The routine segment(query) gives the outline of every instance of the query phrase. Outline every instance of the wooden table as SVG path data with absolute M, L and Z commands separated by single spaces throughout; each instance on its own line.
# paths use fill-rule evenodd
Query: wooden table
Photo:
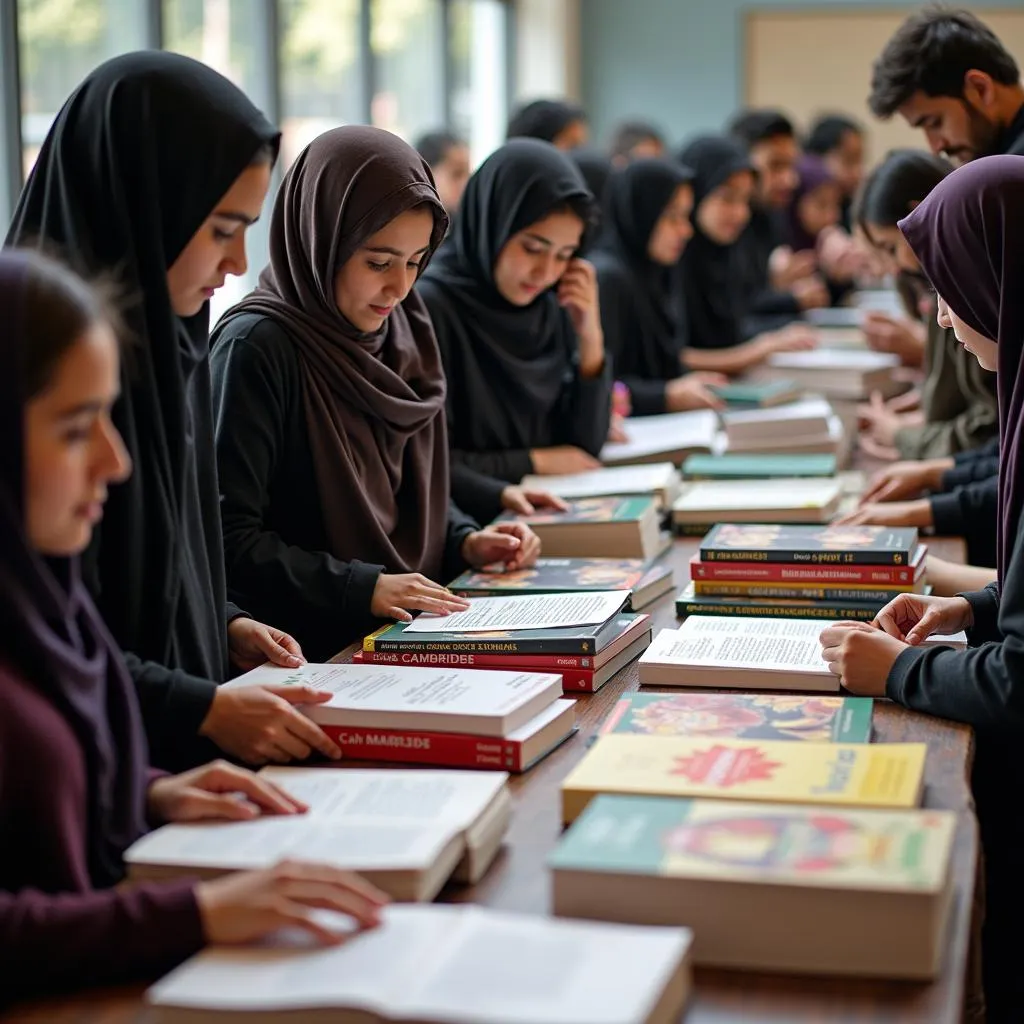
M 977 830 L 968 783 L 973 738 L 968 728 L 913 713 L 880 701 L 873 715 L 877 741 L 922 741 L 928 744 L 924 806 L 957 811 L 958 820 L 953 863 L 955 898 L 940 979 L 931 984 L 781 976 L 699 969 L 696 973 L 696 989 L 686 1017 L 687 1024 L 838 1022 L 920 1022 L 926 1024 L 960 1021 L 970 978 L 972 904 L 978 858 Z M 515 810 L 505 849 L 481 883 L 471 888 L 450 887 L 440 898 L 453 901 L 470 901 L 509 910 L 546 914 L 550 906 L 549 875 L 544 863 L 560 834 L 559 784 L 586 751 L 588 739 L 620 696 L 639 687 L 635 661 L 594 695 L 578 700 L 580 734 L 524 775 L 511 779 Z M 143 1024 L 147 1016 L 140 1002 L 141 986 L 33 1004 L 3 1017 L 7 1021 L 59 1024 Z M 673 592 L 648 609 L 655 629 L 676 625 Z M 679 540 L 669 556 L 676 568 L 676 583 L 680 585 L 687 575 L 686 563 L 699 541 Z M 933 552 L 954 561 L 964 560 L 960 541 L 930 540 Z

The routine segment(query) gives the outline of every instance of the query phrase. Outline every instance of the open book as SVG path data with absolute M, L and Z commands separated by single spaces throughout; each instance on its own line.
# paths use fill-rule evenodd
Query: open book
M 573 500 L 620 495 L 655 495 L 663 507 L 670 505 L 677 494 L 680 481 L 679 472 L 670 461 L 645 464 L 610 467 L 568 475 L 550 476 L 527 475 L 520 483 L 525 490 L 546 490 L 567 500 Z
M 626 419 L 623 428 L 628 439 L 624 442 L 607 442 L 601 450 L 600 459 L 606 465 L 619 465 L 669 461 L 677 465 L 691 454 L 711 452 L 718 429 L 718 416 L 713 410 L 698 410 Z
M 267 815 L 248 821 L 170 824 L 144 835 L 124 854 L 130 879 L 137 880 L 183 876 L 211 877 L 237 870 L 265 868 L 289 857 L 316 860 L 359 872 L 398 900 L 431 900 L 454 873 L 462 881 L 474 881 L 482 875 L 499 850 L 510 817 L 511 805 L 504 773 L 388 769 L 288 768 L 265 768 L 261 774 L 310 806 L 309 813 L 298 815 Z
M 506 913 L 470 906 L 386 907 L 381 926 L 355 935 L 340 947 L 316 948 L 298 938 L 250 948 L 215 948 L 200 953 L 151 988 L 147 994 L 155 1024 L 212 1024 L 242 1019 L 258 1024 L 291 1021 L 307 1024 L 373 1024 L 380 1022 L 439 1022 L 463 1024 L 673 1024 L 680 1019 L 690 986 L 688 955 L 691 938 L 689 930 L 564 921 Z

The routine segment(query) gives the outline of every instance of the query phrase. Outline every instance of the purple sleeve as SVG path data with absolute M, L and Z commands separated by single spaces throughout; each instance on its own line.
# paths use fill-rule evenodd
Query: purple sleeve
M 0 1008 L 14 1000 L 49 995 L 62 989 L 148 979 L 163 973 L 201 949 L 205 943 L 192 880 L 172 883 L 129 885 L 87 893 L 51 894 L 36 890 L 0 891 Z

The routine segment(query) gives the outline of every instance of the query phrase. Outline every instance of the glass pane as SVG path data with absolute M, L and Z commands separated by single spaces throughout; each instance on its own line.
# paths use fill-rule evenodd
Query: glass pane
M 163 0 L 164 48 L 200 61 L 219 72 L 236 84 L 260 108 L 266 110 L 270 104 L 266 89 L 268 70 L 265 66 L 265 28 L 254 15 L 253 0 Z M 240 277 L 229 277 L 211 301 L 212 321 L 251 290 L 268 258 L 268 225 L 274 190 L 272 185 L 260 222 L 247 230 L 246 240 L 248 272 Z
M 135 0 L 18 0 L 18 17 L 22 103 L 22 127 L 24 168 L 26 176 L 34 164 L 38 151 L 55 116 L 72 91 L 91 70 L 110 57 L 142 47 L 146 41 L 142 5 Z
M 500 0 L 451 0 L 449 11 L 450 27 L 451 95 L 451 128 L 469 141 L 472 161 L 475 166 L 503 142 L 508 113 L 507 22 L 507 5 Z
M 344 124 L 363 122 L 363 73 L 360 52 L 360 0 L 279 0 L 281 34 L 280 47 L 282 103 L 282 166 L 286 170 L 296 156 L 311 140 L 324 131 Z
M 375 61 L 375 90 L 371 105 L 372 123 L 397 134 L 411 142 L 421 133 L 444 126 L 444 45 L 440 0 L 373 0 L 371 8 L 371 43 Z

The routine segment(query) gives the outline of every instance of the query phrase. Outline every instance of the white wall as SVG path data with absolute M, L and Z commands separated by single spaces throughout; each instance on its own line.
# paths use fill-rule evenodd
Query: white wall
M 580 54 L 580 27 L 581 8 L 588 0 L 517 0 L 515 11 L 516 33 L 516 58 L 514 102 L 539 98 L 567 98 L 578 101 L 581 97 Z

